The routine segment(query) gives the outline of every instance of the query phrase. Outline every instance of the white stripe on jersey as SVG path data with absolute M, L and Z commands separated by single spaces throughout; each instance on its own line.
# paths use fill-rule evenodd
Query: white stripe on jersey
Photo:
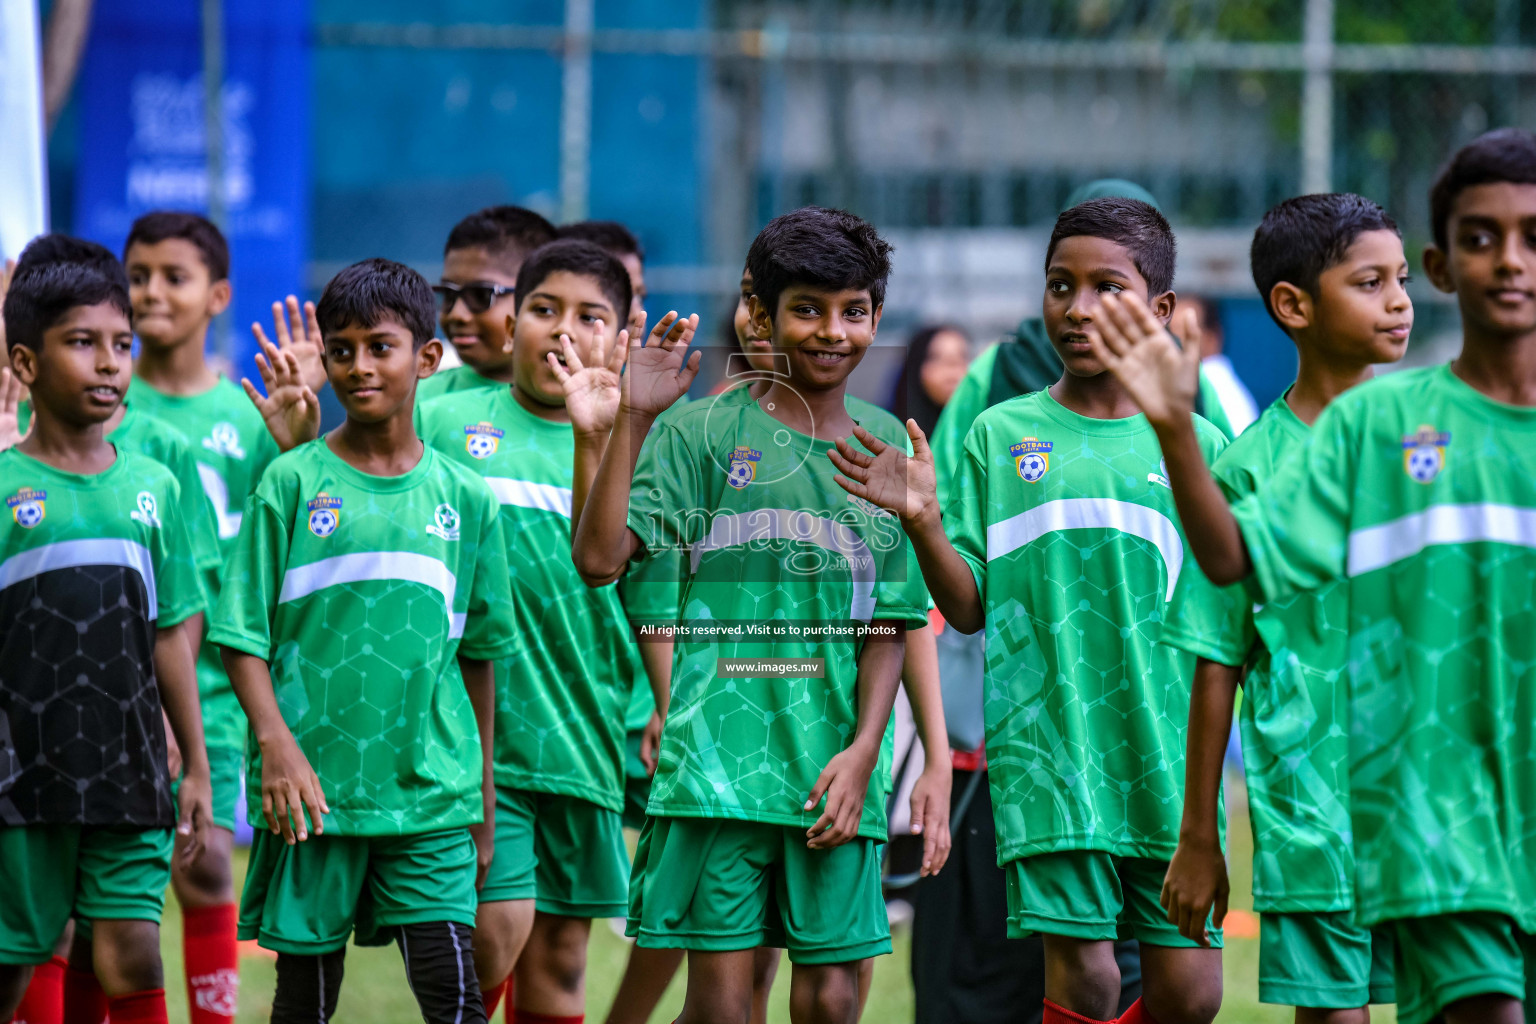
M 874 592 L 876 577 L 873 555 L 864 540 L 848 526 L 803 510 L 764 508 L 749 512 L 715 516 L 707 536 L 692 546 L 690 571 L 696 573 L 703 554 L 760 540 L 783 539 L 811 544 L 842 555 L 848 564 L 853 582 L 853 595 L 849 618 L 856 621 L 870 621 L 875 611 Z
M 222 541 L 239 535 L 244 510 L 236 509 L 232 513 L 229 509 L 229 497 L 226 483 L 214 468 L 199 462 L 197 468 L 202 487 L 212 505 L 216 518 L 219 536 Z
M 1347 575 L 1361 575 L 1414 556 L 1431 546 L 1486 541 L 1504 543 L 1536 549 L 1536 509 L 1493 503 L 1439 505 L 1374 526 L 1353 531 L 1349 534 Z
M 286 570 L 277 603 L 296 601 L 328 587 L 368 581 L 400 581 L 417 583 L 438 591 L 443 597 L 450 622 L 449 639 L 457 639 L 463 636 L 466 615 L 453 612 L 456 578 L 445 562 L 413 552 L 362 552 L 331 557 Z
M 50 571 L 97 565 L 122 567 L 138 572 L 146 588 L 149 620 L 154 621 L 158 618 L 157 590 L 152 558 L 147 548 L 134 541 L 123 539 L 94 538 L 52 543 L 18 553 L 0 564 L 0 590 Z
M 544 510 L 557 513 L 569 519 L 572 512 L 572 490 L 554 485 L 501 477 L 484 477 L 500 504 Z
M 1184 547 L 1176 526 L 1168 517 L 1155 509 L 1135 503 L 1106 498 L 1082 498 L 1053 500 L 989 526 L 987 530 L 987 558 L 989 562 L 1002 557 L 1049 533 L 1073 529 L 1108 529 L 1136 536 L 1153 544 L 1159 551 L 1167 569 L 1166 600 L 1172 599 L 1184 560 Z

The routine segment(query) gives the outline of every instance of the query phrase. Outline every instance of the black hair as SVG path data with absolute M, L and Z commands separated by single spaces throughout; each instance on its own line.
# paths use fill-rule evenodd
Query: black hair
M 965 330 L 955 324 L 941 323 L 920 328 L 907 343 L 906 357 L 894 385 L 890 409 L 903 424 L 909 418 L 915 419 L 926 435 L 931 435 L 944 406 L 934 401 L 923 387 L 922 372 L 934 340 L 940 334 L 953 333 L 969 340 L 969 336 Z
M 1119 196 L 1108 196 L 1085 201 L 1062 212 L 1057 219 L 1049 240 L 1045 258 L 1047 269 L 1059 243 L 1067 237 L 1097 237 L 1118 244 L 1127 250 L 1137 270 L 1147 282 L 1149 297 L 1159 296 L 1172 288 L 1176 263 L 1176 241 L 1169 223 L 1155 207 L 1141 200 Z
M 792 284 L 801 283 L 831 290 L 868 289 L 874 308 L 882 306 L 894 248 L 880 237 L 872 225 L 847 211 L 808 206 L 772 219 L 755 238 L 749 250 L 746 266 L 753 279 L 753 292 L 765 306 L 771 319 L 776 315 L 779 298 Z
M 418 347 L 434 336 L 434 296 L 425 278 L 410 267 L 387 259 L 371 258 L 351 265 L 339 272 L 327 285 L 316 307 L 316 317 L 322 336 L 356 325 L 371 329 L 386 317 L 392 317 L 410 332 L 414 345 Z
M 1253 237 L 1250 254 L 1252 276 L 1270 316 L 1284 329 L 1271 304 L 1271 292 L 1277 283 L 1287 282 L 1316 297 L 1321 273 L 1343 260 L 1349 248 L 1363 233 L 1385 229 L 1401 235 L 1397 224 L 1378 203 L 1352 193 L 1319 193 L 1286 199 L 1266 212 Z
M 563 226 L 558 229 L 558 237 L 583 240 L 595 244 L 616 256 L 633 255 L 643 264 L 645 260 L 644 248 L 634 234 L 623 223 L 607 220 L 588 220 Z
M 55 233 L 37 238 L 22 251 L 3 305 L 3 320 L 7 343 L 40 350 L 45 332 L 56 324 L 73 308 L 109 303 L 132 322 L 127 280 L 121 265 L 109 251 L 95 243 Z
M 520 311 L 525 298 L 530 295 L 552 274 L 563 271 L 593 278 L 610 302 L 620 326 L 626 321 L 631 307 L 632 293 L 628 272 L 613 254 L 594 243 L 573 238 L 556 240 L 536 250 L 527 257 L 518 274 L 516 286 L 516 307 Z M 609 325 L 610 334 L 614 325 Z
M 1448 248 L 1448 230 L 1452 207 L 1457 197 L 1466 189 L 1479 185 L 1497 183 L 1536 184 L 1536 133 L 1516 128 L 1502 128 L 1487 132 L 1455 152 L 1440 171 L 1430 189 L 1430 214 L 1435 245 L 1443 251 Z
M 478 248 L 510 264 L 520 264 L 530 253 L 558 237 L 557 230 L 546 218 L 531 210 L 519 206 L 499 205 L 482 209 L 461 219 L 449 233 L 444 252 Z
M 215 282 L 228 279 L 230 260 L 228 245 L 224 235 L 210 220 L 196 213 L 180 211 L 154 211 L 137 217 L 130 229 L 122 251 L 125 262 L 129 249 L 136 243 L 151 245 L 170 239 L 182 239 L 196 247 L 209 273 L 210 281 Z

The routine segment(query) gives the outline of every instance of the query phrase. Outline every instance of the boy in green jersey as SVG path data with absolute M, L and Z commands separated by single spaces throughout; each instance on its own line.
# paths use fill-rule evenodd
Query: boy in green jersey
M 807 208 L 772 220 L 750 248 L 753 320 L 783 356 L 789 372 L 752 401 L 695 403 L 650 432 L 657 416 L 683 394 L 697 372 L 699 357 L 686 355 L 693 326 L 631 347 L 612 434 L 578 435 L 576 480 L 595 477 L 576 529 L 572 557 L 587 583 L 602 586 L 621 575 L 632 557 L 672 550 L 687 561 L 668 711 L 653 788 L 630 889 L 630 929 L 641 946 L 687 948 L 690 968 L 683 1022 L 746 1018 L 751 1008 L 755 946 L 787 944 L 794 967 L 791 999 L 806 1021 L 851 1022 L 857 1016 L 859 961 L 891 949 L 879 880 L 878 844 L 885 838 L 884 784 L 872 785 L 901 668 L 904 628 L 925 623 L 927 596 L 907 567 L 908 550 L 890 517 L 838 490 L 823 454 L 856 424 L 845 398 L 847 378 L 874 338 L 889 268 L 889 247 L 867 223 L 838 211 Z M 894 418 L 869 418 L 872 429 L 899 441 Z
M 70 916 L 94 921 L 93 959 L 110 1014 L 120 1020 L 166 1021 L 158 927 L 172 859 L 173 829 L 184 839 L 178 858 L 194 859 L 209 829 L 209 782 L 186 621 L 203 608 L 181 512 L 179 487 L 163 465 L 105 441 L 101 424 L 117 410 L 126 387 L 132 341 L 126 280 L 115 261 L 28 261 L 26 252 L 4 306 L 11 369 L 32 394 L 33 421 L 29 435 L 0 455 L 9 516 L 0 531 L 0 715 L 0 751 L 0 875 L 17 883 L 0 905 L 0 1017 L 10 1018 L 35 964 L 46 961 Z M 168 719 L 182 752 L 183 776 L 178 797 L 171 796 L 165 730 Z
M 619 260 L 627 272 L 631 289 L 631 304 L 625 315 L 626 325 L 632 337 L 641 337 L 644 325 L 644 302 L 648 293 L 644 276 L 645 251 L 638 239 L 625 225 L 616 221 L 588 220 L 561 226 L 558 230 L 559 237 L 587 241 L 599 246 Z
M 1349 605 L 1347 586 L 1336 582 L 1256 607 L 1239 586 L 1174 605 L 1163 641 L 1197 655 L 1212 668 L 1201 673 L 1191 699 L 1185 805 L 1179 843 L 1165 882 L 1167 910 L 1188 937 L 1206 942 L 1204 923 L 1214 904 L 1217 925 L 1224 916 L 1228 880 L 1219 832 L 1221 774 L 1238 684 L 1244 687 L 1241 732 L 1254 847 L 1253 897 L 1261 918 L 1259 1000 L 1295 1006 L 1297 1022 L 1367 1023 L 1367 1003 L 1393 1003 L 1390 933 L 1375 934 L 1353 922 L 1354 864 L 1349 834 L 1349 722 L 1346 679 Z M 1311 425 L 1334 398 L 1372 377 L 1374 365 L 1401 359 L 1414 316 L 1404 285 L 1409 271 L 1396 225 L 1376 203 L 1348 193 L 1290 198 L 1269 211 L 1255 234 L 1251 250 L 1253 277 L 1272 317 L 1295 341 L 1300 359 L 1297 380 L 1213 465 L 1213 475 L 1234 502 L 1258 489 L 1306 439 Z
M 1188 426 L 1197 345 L 1181 352 L 1153 318 L 1129 301 L 1114 305 L 1099 349 L 1158 430 L 1195 553 L 1214 581 L 1224 584 L 1254 576 L 1249 589 L 1267 603 L 1343 579 L 1349 602 L 1350 803 L 1357 925 L 1393 930 L 1399 1020 L 1420 1024 L 1441 1013 L 1449 1023 L 1522 1021 L 1536 921 L 1536 748 L 1532 731 L 1536 716 L 1536 500 L 1536 135 L 1506 128 L 1486 134 L 1456 153 L 1436 180 L 1430 199 L 1434 244 L 1425 251 L 1425 271 L 1437 288 L 1456 294 L 1463 322 L 1463 349 L 1453 363 L 1388 375 L 1343 393 L 1322 412 L 1303 445 L 1253 494 L 1232 505 L 1207 470 Z
M 1165 920 L 1157 903 L 1168 861 L 1176 847 L 1182 792 L 1184 736 L 1194 658 L 1159 642 L 1168 604 L 1182 591 L 1210 586 L 1187 557 L 1152 429 L 1090 348 L 1106 296 L 1138 293 L 1164 322 L 1173 312 L 1174 237 L 1160 212 L 1138 200 L 1110 196 L 1084 202 L 1059 216 L 1047 250 L 1043 321 L 1066 371 L 1052 388 L 997 404 L 976 417 L 941 519 L 932 454 L 917 424 L 909 422 L 915 457 L 860 434 L 874 458 L 840 445 L 835 460 L 851 493 L 899 513 L 939 609 L 951 625 L 967 633 L 986 627 L 986 747 L 999 846 L 998 860 L 1007 873 L 1010 934 L 1042 933 L 1046 957 L 1045 1021 L 1107 1021 L 1117 1008 L 1121 980 L 1112 945 L 1118 935 L 1140 940 L 1144 995 L 1120 1021 L 1210 1021 L 1220 1004 L 1220 949 L 1200 948 Z M 1196 442 L 1213 456 L 1223 444 L 1216 429 L 1199 419 Z
M 538 213 L 516 206 L 494 206 L 475 212 L 455 224 L 446 241 L 441 282 L 433 288 L 439 300 L 439 321 L 442 332 L 462 361 L 461 366 L 442 369 L 420 385 L 419 403 L 456 391 L 506 388 L 515 377 L 510 322 L 516 312 L 515 290 L 519 269 L 529 253 L 555 239 L 557 229 Z
M 279 953 L 273 1021 L 326 1021 L 335 1010 L 348 937 L 378 945 L 397 938 L 423 1017 L 430 1022 L 485 1021 L 470 948 L 477 878 L 490 863 L 494 801 L 490 767 L 495 662 L 516 647 L 505 556 L 494 499 L 482 480 L 418 440 L 412 422 L 416 383 L 433 371 L 442 349 L 432 335 L 432 292 L 418 273 L 388 260 L 366 260 L 332 279 L 316 308 L 328 378 L 348 414 L 343 426 L 274 460 L 248 503 L 209 638 L 223 647 L 227 670 L 250 723 L 248 797 L 257 834 L 241 904 L 240 933 Z M 311 437 L 319 416 L 311 404 Z
M 422 436 L 445 455 L 485 479 L 500 503 L 518 641 L 515 651 L 497 663 L 495 776 L 497 805 L 495 858 L 480 893 L 474 949 L 489 1008 L 494 1007 L 510 971 L 516 970 L 514 998 L 518 1017 L 570 1019 L 584 1014 L 586 954 L 591 919 L 621 916 L 626 906 L 629 864 L 623 838 L 625 712 L 642 667 L 615 587 L 587 588 L 569 558 L 575 437 L 584 425 L 573 422 L 552 361 L 601 349 L 600 363 L 624 353 L 603 336 L 605 326 L 622 320 L 630 308 L 629 279 L 620 261 L 591 243 L 572 239 L 555 241 L 530 253 L 518 274 L 512 386 L 447 395 L 426 405 L 420 417 Z

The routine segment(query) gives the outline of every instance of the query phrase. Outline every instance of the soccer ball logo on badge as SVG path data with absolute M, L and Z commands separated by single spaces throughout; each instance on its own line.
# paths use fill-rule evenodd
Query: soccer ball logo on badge
M 306 506 L 309 512 L 308 527 L 315 536 L 324 539 L 333 534 L 339 525 L 339 518 L 342 499 L 320 492 L 315 498 L 307 502 Z
M 208 437 L 201 442 L 205 448 L 220 455 L 240 460 L 245 459 L 245 453 L 240 444 L 238 428 L 230 422 L 222 421 L 213 426 Z
M 1014 459 L 1018 474 L 1026 483 L 1034 483 L 1043 478 L 1049 468 L 1049 454 L 1053 448 L 1053 443 L 1030 436 L 1011 446 L 1009 450 Z
M 476 424 L 464 426 L 466 438 L 466 450 L 473 457 L 481 460 L 489 458 L 497 452 L 500 440 L 505 433 L 484 420 Z
M 747 446 L 736 446 L 731 453 L 727 473 L 727 484 L 738 491 L 744 489 L 754 481 L 757 464 L 763 453 Z
M 32 529 L 39 525 L 45 517 L 46 491 L 23 487 L 13 495 L 6 499 L 6 503 L 11 509 L 14 521 L 23 529 Z
M 444 541 L 455 541 L 459 539 L 460 533 L 460 517 L 456 510 L 449 504 L 445 502 L 438 505 L 434 513 L 434 522 L 426 527 L 428 533 L 441 537 Z
M 1414 434 L 1405 435 L 1402 439 L 1405 472 L 1416 482 L 1426 484 L 1432 482 L 1444 468 L 1446 459 L 1446 450 L 1451 438 L 1450 432 L 1442 432 L 1430 425 L 1421 425 Z
M 158 515 L 157 502 L 154 495 L 147 491 L 140 491 L 136 498 L 137 509 L 129 514 L 132 519 L 150 528 L 157 528 L 161 525 Z

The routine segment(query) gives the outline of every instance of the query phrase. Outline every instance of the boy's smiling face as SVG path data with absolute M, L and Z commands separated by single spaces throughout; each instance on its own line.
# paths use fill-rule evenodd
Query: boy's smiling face
M 1362 364 L 1391 363 L 1403 357 L 1415 313 L 1405 288 L 1409 273 L 1400 237 L 1390 229 L 1362 232 L 1347 249 L 1342 259 L 1319 274 L 1317 294 L 1311 301 L 1311 325 L 1327 338 L 1327 355 Z
M 199 248 L 184 238 L 168 238 L 156 243 L 135 242 L 126 252 L 124 262 L 129 282 L 130 301 L 134 314 L 134 328 L 143 344 L 151 349 L 168 348 L 196 338 L 209 321 L 227 308 L 231 297 L 228 280 L 213 281 Z
M 434 371 L 441 356 L 441 343 L 431 338 L 416 349 L 410 330 L 391 316 L 385 315 L 371 327 L 353 323 L 325 335 L 323 346 L 325 368 L 329 382 L 350 419 L 365 423 L 379 423 L 409 408 L 418 380 L 427 377 Z
M 1536 185 L 1499 182 L 1468 187 L 1453 202 L 1447 227 L 1448 252 L 1431 245 L 1423 258 L 1426 274 L 1440 291 L 1456 293 L 1463 319 L 1479 334 L 1517 336 L 1536 332 Z
M 749 297 L 750 331 L 758 337 L 771 338 L 774 351 L 785 354 L 791 386 L 825 391 L 842 384 L 861 360 L 875 336 L 881 314 L 868 288 L 832 290 L 794 281 L 780 293 L 776 315 L 770 319 L 766 308 L 756 294 Z
M 512 366 L 513 356 L 508 349 L 511 340 L 506 329 L 506 321 L 516 311 L 516 295 L 510 292 L 497 298 L 483 312 L 475 313 L 462 296 L 455 297 L 439 313 L 439 323 L 444 335 L 454 347 L 464 364 L 482 375 L 498 379 Z M 506 255 L 496 256 L 481 247 L 450 250 L 444 255 L 442 283 L 461 286 L 490 285 L 515 288 L 517 272 L 522 260 Z
M 1175 295 L 1170 291 L 1158 296 L 1149 296 L 1147 284 L 1127 249 L 1118 243 L 1094 236 L 1072 235 L 1061 239 L 1056 245 L 1047 268 L 1042 317 L 1052 344 L 1068 372 L 1077 377 L 1094 377 L 1107 371 L 1093 354 L 1088 341 L 1090 335 L 1097 336 L 1095 321 L 1102 296 L 1130 290 L 1146 298 L 1153 313 L 1166 324 L 1173 311 Z
M 36 351 L 19 344 L 11 347 L 10 358 L 12 370 L 29 390 L 34 406 L 47 410 L 70 426 L 88 426 L 107 421 L 121 404 L 130 380 L 133 333 L 127 317 L 111 302 L 71 307 L 60 320 L 43 332 L 41 349 Z
M 561 383 L 548 363 L 547 355 L 553 353 L 563 364 L 561 336 L 568 335 L 579 357 L 588 355 L 599 320 L 611 344 L 627 317 L 614 309 L 613 303 L 595 277 L 559 269 L 549 274 L 524 297 L 516 319 L 514 331 L 514 383 L 518 392 L 541 405 L 563 408 L 565 399 Z

